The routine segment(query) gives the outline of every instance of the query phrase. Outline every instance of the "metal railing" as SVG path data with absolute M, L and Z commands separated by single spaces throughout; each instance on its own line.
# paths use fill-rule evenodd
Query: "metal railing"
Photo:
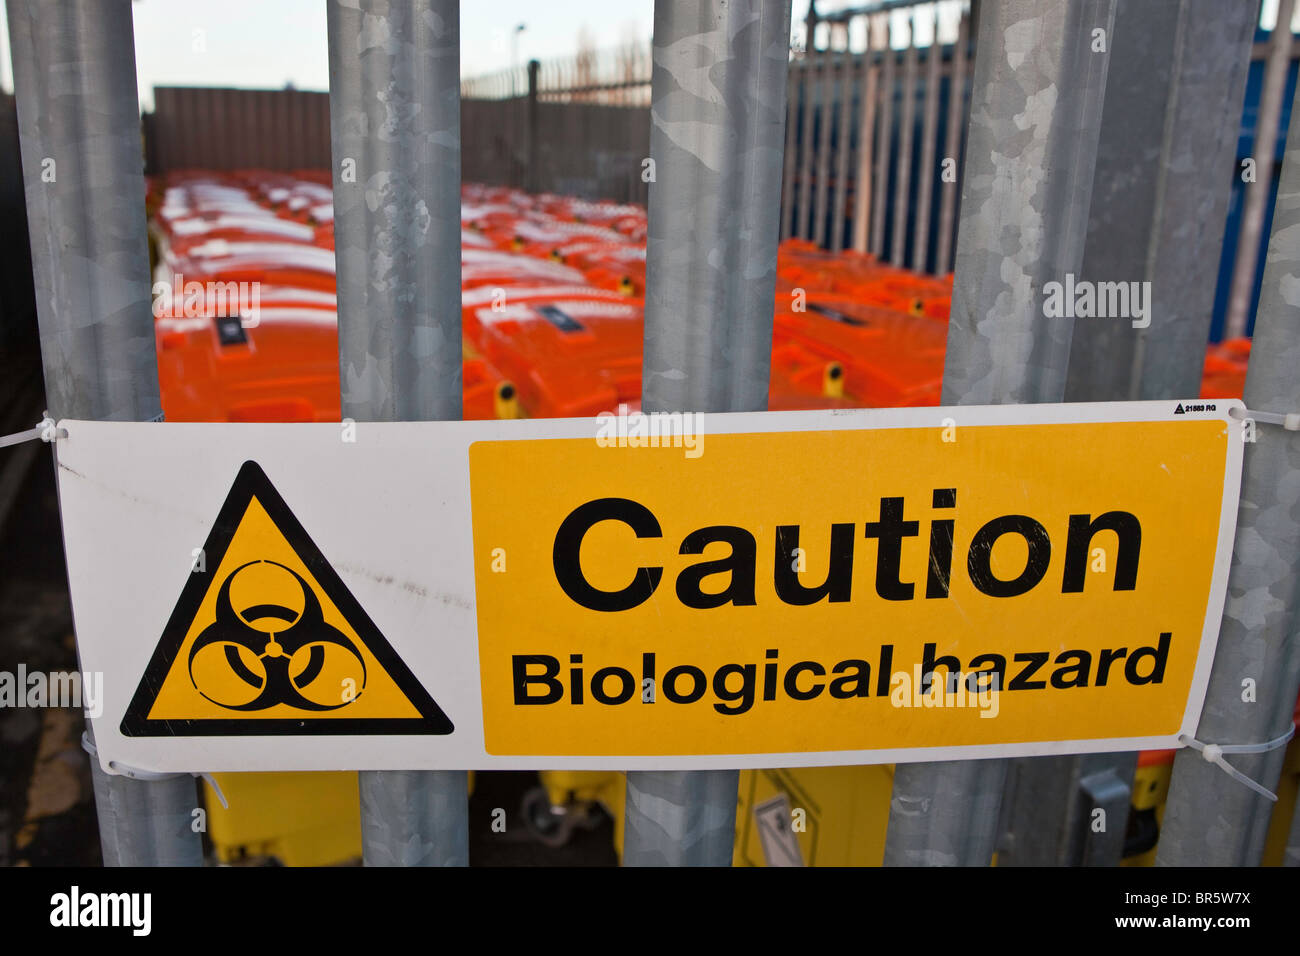
M 649 106 L 652 67 L 650 44 L 627 43 L 611 49 L 584 51 L 569 57 L 537 61 L 536 95 L 543 102 L 568 103 L 596 103 L 604 105 Z M 488 74 L 465 79 L 460 85 L 462 99 L 505 99 L 529 95 L 530 88 L 530 66 L 525 64 Z

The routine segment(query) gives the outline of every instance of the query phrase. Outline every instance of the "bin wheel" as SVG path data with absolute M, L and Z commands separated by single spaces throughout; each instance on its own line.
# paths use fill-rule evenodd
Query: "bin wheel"
M 556 848 L 563 846 L 570 840 L 574 827 L 573 815 L 567 807 L 558 807 L 552 804 L 545 788 L 539 786 L 528 791 L 522 800 L 522 815 L 529 833 L 543 845 Z

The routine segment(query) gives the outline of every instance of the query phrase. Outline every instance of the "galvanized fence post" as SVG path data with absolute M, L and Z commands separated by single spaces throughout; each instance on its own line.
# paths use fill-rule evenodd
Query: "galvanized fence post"
M 833 253 L 840 253 L 844 246 L 849 159 L 851 147 L 852 118 L 851 105 L 853 96 L 854 58 L 849 45 L 846 28 L 845 48 L 841 58 L 840 80 L 838 85 L 839 99 L 836 127 L 834 187 L 831 218 L 831 232 L 829 246 Z
M 898 138 L 899 145 L 893 194 L 894 210 L 891 246 L 890 263 L 899 267 L 904 267 L 906 252 L 906 239 L 909 219 L 912 153 L 916 96 L 917 54 L 915 30 L 915 15 L 909 14 L 907 25 L 908 45 L 906 49 L 901 84 L 901 108 Z
M 1082 278 L 1093 281 L 1150 282 L 1143 318 L 1084 321 L 1075 325 L 1066 393 L 1067 401 L 1111 401 L 1194 397 L 1200 390 L 1231 185 L 1241 111 L 1258 8 L 1256 1 L 1227 5 L 1212 0 L 1158 0 L 1119 5 L 1111 43 L 1111 60 Z
M 878 94 L 878 68 L 874 62 L 874 54 L 871 42 L 875 31 L 869 28 L 867 46 L 862 57 L 863 69 L 859 131 L 857 146 L 857 170 L 854 183 L 855 195 L 853 222 L 852 248 L 858 252 L 867 252 L 871 210 L 879 200 L 872 184 L 875 117 Z
M 1264 216 L 1271 191 L 1278 130 L 1286 88 L 1292 42 L 1291 21 L 1294 10 L 1294 0 L 1279 0 L 1275 27 L 1271 34 L 1256 118 L 1253 148 L 1254 174 L 1245 193 L 1224 326 L 1225 339 L 1246 335 L 1258 263 L 1260 240 L 1264 225 Z
M 1211 745 L 1263 744 L 1278 739 L 1291 725 L 1300 679 L 1300 507 L 1296 476 L 1300 473 L 1300 434 L 1250 417 L 1247 424 L 1240 506 L 1224 616 L 1197 739 Z M 1244 399 L 1251 414 L 1300 412 L 1300 311 L 1296 307 L 1295 290 L 1300 282 L 1300 113 L 1293 106 L 1266 262 Z M 1157 853 L 1158 866 L 1256 866 L 1260 861 L 1274 804 L 1188 748 L 1177 755 Z M 1286 750 L 1280 745 L 1262 754 L 1228 754 L 1227 763 L 1266 788 L 1276 788 Z
M 797 205 L 798 224 L 795 230 L 796 239 L 813 239 L 813 196 L 814 118 L 821 110 L 825 96 L 823 80 L 829 53 L 819 53 L 815 46 L 815 30 L 810 29 L 802 68 L 803 84 L 801 131 L 800 135 L 799 190 Z
M 797 147 L 796 131 L 798 127 L 796 112 L 801 99 L 802 80 L 808 71 L 792 64 L 788 74 L 787 99 L 788 116 L 786 126 L 783 166 L 781 211 L 780 215 L 781 241 L 790 238 L 794 232 L 793 212 L 796 187 L 796 169 Z
M 1284 852 L 1283 865 L 1289 867 L 1300 867 L 1300 801 L 1297 801 L 1293 814 L 1292 822 Z
M 895 88 L 896 54 L 892 45 L 892 24 L 887 17 L 885 22 L 880 85 L 879 129 L 876 138 L 876 171 L 873 189 L 873 206 L 871 212 L 870 253 L 879 260 L 884 260 L 884 242 L 886 222 L 886 209 L 888 205 L 890 160 L 893 142 L 892 117 Z
M 1051 402 L 1063 399 L 1073 319 L 1045 317 L 1041 295 L 1043 285 L 1081 267 L 1109 54 L 1092 48 L 1092 30 L 1112 31 L 1115 0 L 1001 0 L 981 5 L 972 104 L 943 391 L 943 405 Z M 896 769 L 885 853 L 887 865 L 988 865 L 994 850 L 1006 765 L 1002 760 L 903 764 Z
M 954 44 L 950 73 L 948 108 L 945 137 L 945 161 L 950 159 L 955 164 L 960 164 L 962 156 L 962 138 L 966 81 L 970 18 L 969 12 L 963 12 Z M 940 275 L 949 272 L 958 187 L 956 181 L 942 181 L 935 267 L 934 271 Z
M 1066 401 L 1184 398 L 1198 395 L 1213 307 L 1216 273 L 1205 264 L 1219 262 L 1231 182 L 1222 172 L 1234 163 L 1238 124 L 1258 4 L 1223 5 L 1210 0 L 1121 3 L 1116 12 L 1086 247 L 1080 280 L 1138 289 L 1125 314 L 1076 322 L 1073 332 Z M 999 848 L 999 865 L 1113 865 L 1121 859 L 1136 753 L 1027 758 L 1014 762 L 1006 794 L 1008 829 Z M 1105 810 L 1104 827 L 1095 827 L 1092 813 Z
M 16 95 L 47 403 L 54 418 L 145 422 L 161 416 L 153 328 L 131 4 L 126 0 L 76 0 L 58 5 L 31 0 L 7 0 Z M 190 828 L 198 801 L 195 779 L 186 774 L 150 782 L 102 772 L 95 758 L 90 759 L 104 862 L 108 866 L 201 865 L 201 837 Z
M 356 421 L 417 421 L 461 418 L 459 0 L 330 0 L 328 11 L 331 116 L 342 414 Z M 364 859 L 367 865 L 468 865 L 468 791 L 465 771 L 386 771 L 360 773 Z
M 525 174 L 526 190 L 535 193 L 540 191 L 542 159 L 540 137 L 539 86 L 540 62 L 534 59 L 527 64 L 527 158 L 528 167 Z
M 823 59 L 822 80 L 818 105 L 817 141 L 816 152 L 816 189 L 813 224 L 811 238 L 816 245 L 825 248 L 827 244 L 826 240 L 831 162 L 831 136 L 835 122 L 835 110 L 836 90 L 842 57 L 835 49 L 835 25 L 831 24 Z
M 649 411 L 750 411 L 766 409 L 773 319 L 791 0 L 656 0 L 651 150 L 658 174 L 650 193 L 642 405 Z M 625 865 L 729 865 L 732 855 L 738 787 L 737 771 L 628 772 L 624 858 Z
M 942 51 L 939 41 L 939 19 L 936 7 L 932 16 L 931 42 L 927 50 L 922 145 L 918 170 L 916 215 L 913 229 L 914 237 L 911 267 L 915 272 L 925 272 L 929 247 L 932 190 L 935 173 L 935 160 L 938 123 L 938 92 Z

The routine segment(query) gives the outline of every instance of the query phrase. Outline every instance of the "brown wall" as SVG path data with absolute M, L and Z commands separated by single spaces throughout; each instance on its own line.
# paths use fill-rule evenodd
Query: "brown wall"
M 155 109 L 146 123 L 149 168 L 152 173 L 189 169 L 211 169 L 258 168 L 280 170 L 330 167 L 329 94 L 294 90 L 255 90 L 208 88 L 155 87 Z
M 647 202 L 647 185 L 641 182 L 642 160 L 649 155 L 650 112 L 648 108 L 576 103 L 536 103 L 537 149 L 530 150 L 527 100 L 520 98 L 512 100 L 462 100 L 462 175 L 465 180 L 625 202 Z
M 535 164 L 529 162 L 527 101 L 523 99 L 462 101 L 462 173 L 464 181 L 527 187 L 588 197 L 645 202 L 647 189 L 640 180 L 641 160 L 649 154 L 649 109 L 578 103 L 538 103 L 538 152 Z M 305 91 L 159 87 L 154 90 L 155 110 L 146 117 L 148 168 L 153 173 L 190 169 L 262 168 L 283 170 L 330 167 L 329 94 Z

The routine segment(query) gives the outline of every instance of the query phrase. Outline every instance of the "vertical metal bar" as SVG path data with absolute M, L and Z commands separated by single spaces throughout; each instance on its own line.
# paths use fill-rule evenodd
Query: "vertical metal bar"
M 794 229 L 793 214 L 796 185 L 795 175 L 797 142 L 796 137 L 797 105 L 799 101 L 800 77 L 807 73 L 803 68 L 796 69 L 792 62 L 789 72 L 787 86 L 787 112 L 782 183 L 782 200 L 780 224 L 781 229 L 780 238 L 784 240 L 791 237 Z
M 1266 204 L 1270 196 L 1278 129 L 1289 67 L 1292 42 L 1291 22 L 1295 0 L 1279 0 L 1276 25 L 1271 34 L 1256 122 L 1252 152 L 1255 162 L 1255 180 L 1247 184 L 1224 326 L 1225 339 L 1246 335 L 1251 305 Z
M 822 96 L 821 82 L 826 56 L 815 49 L 815 31 L 810 29 L 808 35 L 808 47 L 805 59 L 802 107 L 803 111 L 800 135 L 800 188 L 797 213 L 798 219 L 797 238 L 806 239 L 812 238 L 812 192 L 814 144 L 813 140 L 814 132 L 813 121 L 815 112 L 819 110 Z
M 826 244 L 826 238 L 831 152 L 831 133 L 834 122 L 836 82 L 840 67 L 840 57 L 834 50 L 834 40 L 835 30 L 832 24 L 824 59 L 818 106 L 818 134 L 815 217 L 811 240 L 823 248 Z
M 539 108 L 539 80 L 540 62 L 534 58 L 527 63 L 527 146 L 528 166 L 526 177 L 526 190 L 532 193 L 541 192 L 541 176 L 542 152 L 540 139 Z
M 1300 867 L 1300 800 L 1296 800 L 1292 821 L 1284 853 L 1282 865 L 1288 867 Z
M 328 4 L 330 87 L 342 414 L 357 421 L 412 421 L 461 418 L 459 4 L 452 0 L 332 0 Z M 467 773 L 395 771 L 360 773 L 364 859 L 367 865 L 464 865 L 468 864 Z
M 943 405 L 1018 403 L 1060 401 L 1064 395 L 1072 319 L 1044 317 L 1039 293 L 1045 282 L 1081 267 L 1109 54 L 1091 51 L 1091 30 L 1100 27 L 1112 36 L 1115 0 L 999 0 L 981 5 L 973 100 L 943 391 Z M 884 861 L 891 865 L 988 865 L 994 848 L 1007 762 L 985 760 L 901 765 L 896 769 Z M 1022 56 L 1030 37 L 1038 56 Z
M 651 149 L 659 174 L 650 192 L 645 323 L 643 406 L 650 411 L 753 411 L 767 408 L 784 131 L 791 1 L 656 0 Z M 627 774 L 625 865 L 728 865 L 732 857 L 738 784 L 735 770 Z
M 8 0 L 7 7 L 40 339 L 48 407 L 54 418 L 144 422 L 161 417 L 152 317 L 131 4 L 126 0 L 72 0 L 58 5 L 29 0 Z M 201 839 L 190 827 L 198 800 L 194 779 L 186 774 L 152 782 L 105 774 L 95 758 L 90 759 L 104 862 L 108 866 L 202 865 Z
M 896 55 L 892 45 L 892 24 L 887 16 L 885 24 L 885 44 L 882 52 L 883 62 L 881 70 L 881 101 L 879 113 L 879 129 L 876 146 L 876 173 L 873 191 L 875 202 L 872 212 L 870 250 L 873 257 L 884 258 L 884 232 L 888 202 L 888 177 L 893 144 L 892 123 L 892 112 L 895 93 L 895 67 Z
M 872 202 L 874 197 L 872 180 L 875 116 L 878 93 L 878 68 L 874 63 L 871 43 L 873 31 L 868 29 L 868 45 L 863 55 L 863 69 L 864 73 L 859 128 L 857 171 L 855 181 L 855 206 L 853 220 L 853 249 L 859 252 L 867 252 Z
M 1255 440 L 1245 445 L 1240 505 L 1225 611 L 1196 739 L 1211 745 L 1263 743 L 1275 739 L 1290 727 L 1300 679 L 1300 568 L 1300 501 L 1291 489 L 1300 466 L 1300 434 L 1269 424 L 1258 424 Z M 1287 413 L 1300 407 L 1300 310 L 1296 310 L 1294 290 L 1300 282 L 1300 111 L 1293 108 L 1274 212 L 1244 398 L 1248 409 Z M 1257 866 L 1260 862 L 1274 804 L 1186 748 L 1177 755 L 1157 853 L 1158 866 Z M 1264 754 L 1230 754 L 1228 763 L 1264 786 L 1275 790 L 1287 749 L 1280 747 Z
M 509 163 L 510 187 L 522 189 L 526 188 L 527 164 L 527 101 L 520 78 L 519 68 L 512 68 L 510 72 L 510 88 L 508 104 L 508 129 L 505 136 L 510 146 Z
M 1145 318 L 1092 319 L 1075 325 L 1066 401 L 1184 398 L 1199 394 L 1216 284 L 1214 264 L 1220 261 L 1232 180 L 1224 172 L 1232 167 L 1236 154 L 1240 114 L 1258 9 L 1255 1 L 1227 5 L 1211 0 L 1160 0 L 1123 4 L 1117 9 L 1089 228 L 1082 278 L 1095 282 L 1149 283 Z
M 28 0 L 8 0 L 16 99 L 47 401 L 52 415 L 90 420 L 147 421 L 161 415 L 153 331 L 131 7 L 127 0 L 100 3 L 84 0 L 54 5 Z
M 1004 819 L 1011 823 L 998 846 L 998 866 L 1114 866 L 1121 860 L 1131 802 L 1131 784 L 1138 755 L 1108 753 L 1078 756 L 1050 756 L 1011 761 L 1004 798 Z M 1098 831 L 1093 828 L 1097 819 L 1104 824 Z M 1098 809 L 1105 815 L 1093 818 Z
M 959 166 L 962 158 L 962 132 L 965 126 L 965 93 L 970 21 L 969 13 L 964 11 L 960 19 L 958 35 L 954 45 L 951 66 L 945 146 L 946 157 Z M 945 274 L 952 269 L 951 256 L 958 186 L 956 181 L 943 182 L 936 254 L 935 270 L 936 274 Z
M 908 14 L 908 45 L 905 53 L 903 75 L 901 86 L 902 106 L 899 129 L 898 162 L 893 195 L 894 209 L 890 262 L 898 267 L 904 265 L 907 231 L 909 219 L 913 130 L 915 112 L 917 55 L 914 17 Z
M 1239 115 L 1257 13 L 1255 2 L 1226 7 L 1211 0 L 1159 0 L 1147 3 L 1124 3 L 1117 9 L 1082 278 L 1094 282 L 1148 283 L 1144 319 L 1124 315 L 1075 324 L 1065 400 L 1102 401 L 1183 397 L 1198 394 L 1214 297 L 1215 274 L 1203 264 L 1219 261 L 1230 183 L 1220 172 L 1234 161 Z M 1136 753 L 1030 758 L 1014 762 L 1014 788 L 1008 787 L 1008 831 L 999 852 L 999 865 L 1071 865 L 1087 859 L 1100 865 L 1118 864 L 1123 847 L 1113 836 L 1124 824 L 1108 814 L 1104 831 L 1090 826 L 1094 806 L 1081 781 L 1105 772 L 1116 785 L 1133 780 Z M 1160 346 L 1147 352 L 1147 341 Z
M 1064 394 L 1073 320 L 1044 317 L 1040 295 L 1043 284 L 1082 266 L 1109 53 L 1091 51 L 1091 30 L 1096 26 L 1111 36 L 1115 0 L 999 0 L 982 4 L 957 253 L 957 271 L 945 369 L 944 404 L 1022 403 L 1060 401 Z M 1009 57 L 1007 47 L 1032 30 L 1037 48 L 1059 52 L 1059 58 Z M 1003 154 L 1015 131 L 1023 144 L 1015 156 Z M 1018 232 L 1026 236 L 1023 245 L 1007 239 Z
M 933 14 L 933 24 L 931 44 L 927 52 L 926 77 L 926 88 L 924 104 L 922 146 L 917 187 L 918 194 L 911 268 L 918 272 L 926 272 L 930 232 L 931 197 L 935 175 L 935 159 L 938 119 L 938 91 L 940 79 L 939 65 L 942 58 L 942 49 L 938 41 L 939 25 L 937 7 Z
M 1118 864 L 1122 855 L 1133 777 L 1137 760 L 1136 753 L 1109 753 L 1077 756 L 1046 756 L 1011 761 L 1004 796 L 1003 818 L 1005 830 L 998 845 L 998 866 L 1112 866 Z M 1094 812 L 1104 810 L 1103 827 L 1094 830 Z
M 845 46 L 842 58 L 839 87 L 839 109 L 836 134 L 834 199 L 832 204 L 830 249 L 837 254 L 844 246 L 846 207 L 848 180 L 849 157 L 852 143 L 851 128 L 854 68 L 854 59 L 850 49 L 847 25 L 844 32 Z

